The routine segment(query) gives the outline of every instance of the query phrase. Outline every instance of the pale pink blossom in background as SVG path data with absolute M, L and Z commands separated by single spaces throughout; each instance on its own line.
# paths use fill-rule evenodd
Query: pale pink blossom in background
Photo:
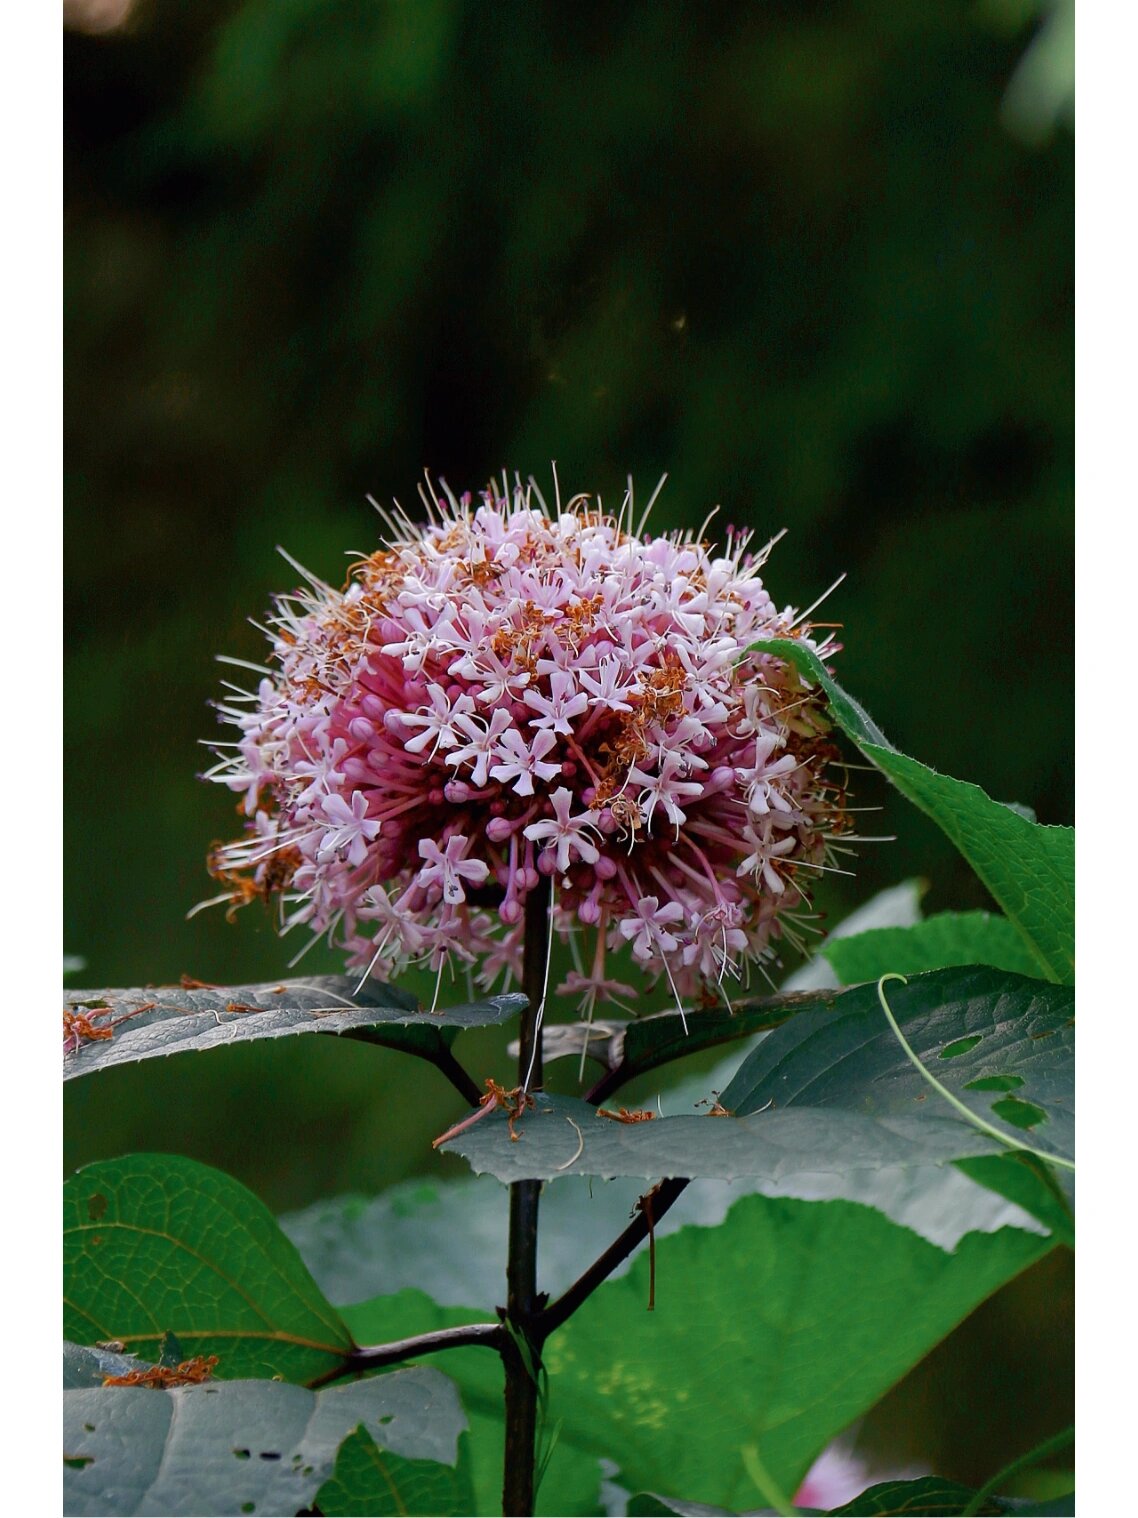
M 796 1507 L 827 1511 L 847 1504 L 870 1487 L 884 1482 L 911 1480 L 927 1474 L 926 1470 L 916 1466 L 900 1468 L 884 1468 L 857 1454 L 845 1440 L 847 1436 L 829 1445 L 814 1463 L 791 1500 Z
M 134 0 L 63 0 L 63 26 L 92 34 L 106 33 L 122 25 L 127 19 L 134 5 Z

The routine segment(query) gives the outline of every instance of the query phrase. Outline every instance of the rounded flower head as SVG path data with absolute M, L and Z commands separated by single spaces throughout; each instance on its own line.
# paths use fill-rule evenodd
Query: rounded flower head
M 617 519 L 592 508 L 583 495 L 550 516 L 532 484 L 472 498 L 429 495 L 427 526 L 389 518 L 390 544 L 354 566 L 342 592 L 308 577 L 308 589 L 278 599 L 272 626 L 274 670 L 243 705 L 220 707 L 241 734 L 210 775 L 243 795 L 245 835 L 215 850 L 210 866 L 233 902 L 280 894 L 286 928 L 301 923 L 347 948 L 357 966 L 390 975 L 410 961 L 468 960 L 485 985 L 520 965 L 525 897 L 544 875 L 553 878 L 554 930 L 573 939 L 577 966 L 565 988 L 590 999 L 612 983 L 605 953 L 624 949 L 653 976 L 666 975 L 676 995 L 714 995 L 725 976 L 772 955 L 808 903 L 808 888 L 848 823 L 841 786 L 825 777 L 834 752 L 818 700 L 783 662 L 750 650 L 757 638 L 799 637 L 825 657 L 834 645 L 812 642 L 793 610 L 777 611 L 758 575 L 767 553 L 750 551 L 750 534 L 729 534 L 721 557 L 690 535 L 633 536 L 630 496 Z

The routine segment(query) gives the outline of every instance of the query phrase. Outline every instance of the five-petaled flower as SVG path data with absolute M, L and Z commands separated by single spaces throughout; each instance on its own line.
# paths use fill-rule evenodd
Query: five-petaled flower
M 563 876 L 569 867 L 571 854 L 589 864 L 595 864 L 600 853 L 587 834 L 596 831 L 596 824 L 591 814 L 586 812 L 574 817 L 569 816 L 574 796 L 567 787 L 560 787 L 549 796 L 555 818 L 539 820 L 524 827 L 524 835 L 531 840 L 548 843 L 540 859 L 552 858 L 554 869 Z
M 464 901 L 466 895 L 461 881 L 465 880 L 476 886 L 482 885 L 488 876 L 488 866 L 482 861 L 463 858 L 469 841 L 460 835 L 452 835 L 447 841 L 445 850 L 441 850 L 433 840 L 426 838 L 420 840 L 418 846 L 419 856 L 426 862 L 415 877 L 422 888 L 441 887 L 442 898 L 447 904 L 456 905 Z

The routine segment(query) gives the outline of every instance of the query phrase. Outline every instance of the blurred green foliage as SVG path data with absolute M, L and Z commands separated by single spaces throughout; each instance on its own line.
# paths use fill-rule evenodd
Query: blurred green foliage
M 669 471 L 655 526 L 695 525 L 719 502 L 722 521 L 790 531 L 768 567 L 775 598 L 803 606 L 847 570 L 827 609 L 846 629 L 840 676 L 906 751 L 1057 822 L 1071 819 L 1072 139 L 1063 129 L 1030 146 L 1000 124 L 1001 100 L 1037 28 L 1030 6 L 879 0 L 539 5 L 447 0 L 142 0 L 122 31 L 66 38 L 67 948 L 86 957 L 85 985 L 278 977 L 291 954 L 255 908 L 236 926 L 186 909 L 210 892 L 204 852 L 235 825 L 225 793 L 199 784 L 220 676 L 214 652 L 259 659 L 261 638 L 245 621 L 296 580 L 273 546 L 338 580 L 347 550 L 371 550 L 379 527 L 365 493 L 411 502 L 424 465 L 463 488 L 507 467 L 618 498 L 629 471 L 645 493 Z M 276 1206 L 351 1187 L 372 1191 L 423 1165 L 447 1104 L 431 1074 L 354 1046 L 248 1049 L 80 1082 L 69 1104 L 67 1162 L 162 1143 L 235 1170 Z M 868 775 L 860 799 L 888 803 L 878 827 L 899 842 L 864 851 L 857 881 L 827 898 L 832 911 L 911 873 L 931 878 L 930 907 L 982 907 L 984 895 L 931 826 Z M 316 950 L 304 968 L 340 967 Z

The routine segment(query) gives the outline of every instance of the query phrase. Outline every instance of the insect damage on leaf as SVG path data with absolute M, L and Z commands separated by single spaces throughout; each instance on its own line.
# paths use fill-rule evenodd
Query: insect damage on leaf
M 158 1365 L 137 1369 L 120 1376 L 106 1376 L 102 1383 L 104 1387 L 144 1387 L 152 1389 L 166 1389 L 179 1386 L 196 1385 L 210 1380 L 218 1363 L 218 1355 L 202 1356 L 198 1355 L 179 1362 L 176 1366 Z
M 101 1000 L 97 1002 L 77 1003 L 63 1009 L 63 1050 L 65 1055 L 76 1053 L 85 1042 L 113 1039 L 115 1029 L 122 1023 L 145 1012 L 153 1010 L 157 1004 L 153 1001 L 145 1003 L 103 1025 L 95 1026 L 95 1018 L 108 1014 L 112 1009 L 106 1002 Z
M 432 1147 L 437 1148 L 470 1127 L 497 1107 L 507 1112 L 510 1141 L 518 1142 L 521 1136 L 515 1131 L 514 1124 L 526 1110 L 536 1106 L 533 1098 L 521 1085 L 509 1090 L 491 1078 L 487 1078 L 485 1084 L 487 1088 L 486 1094 L 479 1100 L 479 1109 L 432 1141 Z

